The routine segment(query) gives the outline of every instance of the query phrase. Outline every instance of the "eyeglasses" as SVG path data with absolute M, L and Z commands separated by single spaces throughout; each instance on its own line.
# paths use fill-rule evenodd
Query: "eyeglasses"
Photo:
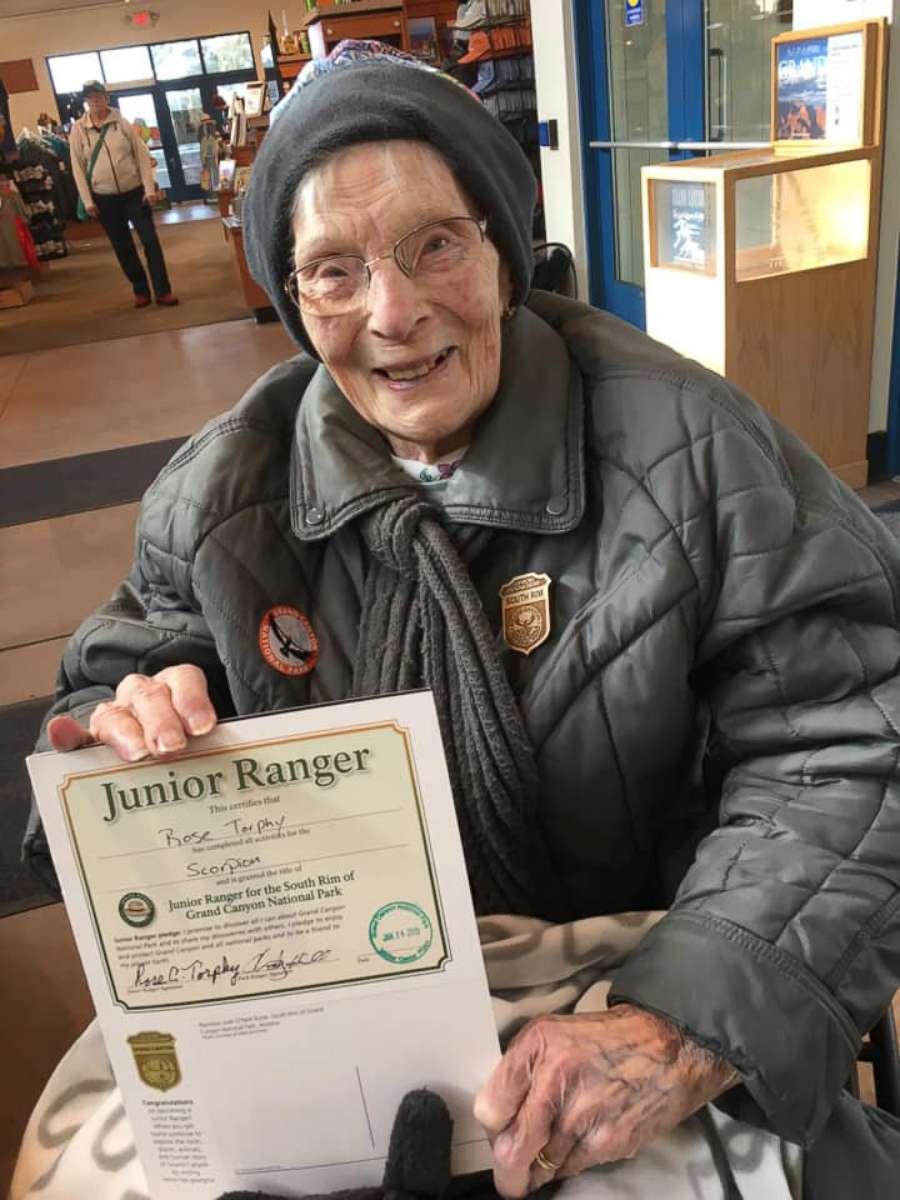
M 313 260 L 294 269 L 284 283 L 285 293 L 302 312 L 321 317 L 343 316 L 363 306 L 371 279 L 371 266 L 384 259 L 393 258 L 398 268 L 407 278 L 429 284 L 453 284 L 479 251 L 485 239 L 487 220 L 470 217 L 455 217 L 427 223 L 416 228 L 397 241 L 391 251 L 367 261 L 356 255 L 333 255 Z

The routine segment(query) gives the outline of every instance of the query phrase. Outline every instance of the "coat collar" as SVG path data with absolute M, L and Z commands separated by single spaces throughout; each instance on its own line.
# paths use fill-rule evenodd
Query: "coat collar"
M 122 120 L 120 110 L 110 106 L 108 113 L 103 119 L 99 127 L 94 125 L 90 113 L 86 111 L 77 121 L 76 123 L 81 125 L 85 131 L 99 131 L 105 125 L 116 123 Z
M 562 338 L 534 313 L 522 308 L 505 328 L 500 387 L 492 404 L 477 423 L 470 449 L 442 495 L 442 510 L 449 521 L 549 534 L 569 532 L 581 521 L 585 504 L 582 379 Z M 391 460 L 389 448 L 380 434 L 353 410 L 325 368 L 320 365 L 305 392 L 298 417 L 291 464 L 291 514 L 293 531 L 303 541 L 327 538 L 348 521 L 389 500 L 419 492 L 417 485 Z

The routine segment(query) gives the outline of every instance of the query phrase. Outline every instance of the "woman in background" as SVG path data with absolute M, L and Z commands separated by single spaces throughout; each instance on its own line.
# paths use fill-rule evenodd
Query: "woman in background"
M 157 305 L 170 306 L 179 303 L 170 285 L 162 250 L 153 221 L 151 206 L 156 194 L 152 159 L 142 139 L 117 109 L 110 107 L 107 93 L 103 83 L 92 81 L 84 85 L 83 94 L 87 111 L 73 126 L 70 138 L 73 173 L 81 200 L 87 213 L 101 222 L 123 271 L 133 288 L 135 308 L 143 308 L 151 304 L 151 287 L 133 241 L 128 222 L 136 229 L 143 246 Z

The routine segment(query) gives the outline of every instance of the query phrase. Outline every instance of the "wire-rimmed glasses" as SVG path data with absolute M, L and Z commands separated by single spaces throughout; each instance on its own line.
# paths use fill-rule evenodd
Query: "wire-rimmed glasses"
M 459 277 L 485 240 L 487 220 L 466 216 L 435 220 L 417 227 L 398 240 L 390 251 L 367 261 L 356 255 L 330 255 L 309 261 L 292 270 L 284 284 L 286 294 L 302 313 L 323 317 L 334 317 L 344 315 L 363 306 L 371 278 L 371 267 L 382 259 L 393 258 L 398 268 L 407 278 L 433 284 L 449 284 Z

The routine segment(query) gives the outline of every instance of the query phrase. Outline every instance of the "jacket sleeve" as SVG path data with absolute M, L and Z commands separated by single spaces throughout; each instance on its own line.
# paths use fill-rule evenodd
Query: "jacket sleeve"
M 93 203 L 91 192 L 86 179 L 86 138 L 80 125 L 76 122 L 73 127 L 70 142 L 70 151 L 72 171 L 80 199 L 86 208 Z
M 728 1059 L 741 1071 L 743 1084 L 720 1097 L 720 1107 L 802 1144 L 814 1142 L 854 1064 L 862 1036 L 886 1008 L 900 976 L 900 555 L 891 535 L 797 438 L 776 426 L 747 400 L 721 382 L 722 405 L 692 445 L 648 471 L 647 484 L 673 524 L 697 580 L 699 604 L 694 685 L 712 720 L 706 771 L 709 789 L 719 800 L 719 824 L 700 845 L 667 916 L 649 933 L 613 980 L 612 1000 L 634 1002 L 671 1018 L 692 1038 Z
M 129 577 L 93 615 L 85 620 L 67 644 L 58 673 L 54 702 L 43 723 L 36 750 L 50 749 L 45 730 L 51 717 L 67 712 L 86 725 L 98 704 L 113 699 L 117 685 L 128 673 L 154 674 L 168 666 L 190 663 L 200 666 L 206 674 L 213 704 L 220 716 L 234 715 L 225 673 L 205 621 L 192 600 L 189 588 L 189 565 L 143 540 L 139 529 L 138 552 Z M 23 846 L 23 859 L 50 890 L 59 891 L 37 806 L 33 801 Z

